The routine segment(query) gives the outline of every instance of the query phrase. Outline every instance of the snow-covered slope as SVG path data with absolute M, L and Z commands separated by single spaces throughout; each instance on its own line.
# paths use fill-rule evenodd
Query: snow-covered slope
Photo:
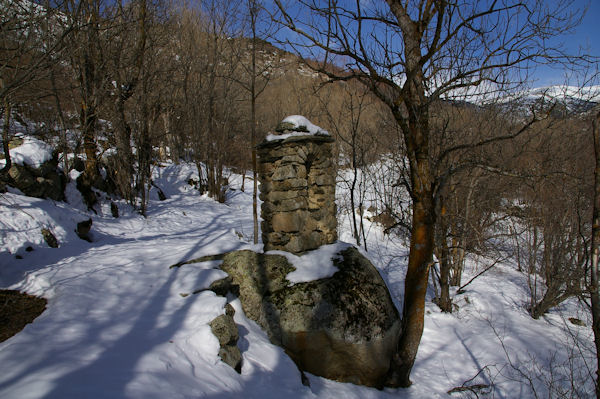
M 107 200 L 97 216 L 87 212 L 73 186 L 69 185 L 68 204 L 30 198 L 14 192 L 0 195 L 0 287 L 22 290 L 48 299 L 48 309 L 20 333 L 0 344 L 0 397 L 7 398 L 262 398 L 448 398 L 447 391 L 458 386 L 480 384 L 479 397 L 518 398 L 547 397 L 550 387 L 569 387 L 572 377 L 583 396 L 592 394 L 593 382 L 584 361 L 592 367 L 591 328 L 570 325 L 565 317 L 577 317 L 589 323 L 587 314 L 572 300 L 541 320 L 532 320 L 524 309 L 527 291 L 525 278 L 505 263 L 475 281 L 456 299 L 459 309 L 451 315 L 440 313 L 436 306 L 428 301 L 423 339 L 412 375 L 412 388 L 381 391 L 309 376 L 311 387 L 302 385 L 297 368 L 281 349 L 271 344 L 256 324 L 244 317 L 239 300 L 228 298 L 236 309 L 235 320 L 239 327 L 243 366 L 241 376 L 218 359 L 218 340 L 211 334 L 208 322 L 223 312 L 226 300 L 208 291 L 192 294 L 224 275 L 213 261 L 169 269 L 170 264 L 236 249 L 262 249 L 252 245 L 251 192 L 229 191 L 227 204 L 219 204 L 193 190 L 185 181 L 197 174 L 193 165 L 181 164 L 157 168 L 154 180 L 169 198 L 161 203 L 153 191 L 146 219 L 133 212 L 123 203 L 119 203 L 121 217 L 113 219 Z M 399 306 L 402 298 L 407 250 L 401 239 L 383 235 L 380 225 L 367 223 L 369 256 L 380 270 Z M 93 243 L 80 240 L 74 232 L 76 222 L 92 217 Z M 40 227 L 52 229 L 61 244 L 59 249 L 48 248 L 41 239 Z M 347 217 L 340 217 L 340 239 L 352 241 Z M 485 265 L 485 259 L 472 259 L 466 280 Z M 234 174 L 230 180 L 234 189 L 240 186 L 240 177 Z M 476 397 L 467 391 L 450 397 Z M 343 201 L 344 189 L 340 186 L 339 201 Z
M 571 86 L 551 86 L 535 88 L 510 96 L 504 98 L 502 101 L 508 104 L 517 103 L 522 107 L 527 107 L 539 102 L 562 104 L 569 112 L 585 112 L 592 108 L 600 102 L 600 84 L 593 86 L 585 86 L 581 87 Z

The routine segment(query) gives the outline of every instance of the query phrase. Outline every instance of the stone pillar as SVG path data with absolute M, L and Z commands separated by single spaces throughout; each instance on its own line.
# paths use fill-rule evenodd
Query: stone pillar
M 296 135 L 288 130 L 283 130 L 281 136 L 270 136 L 257 147 L 260 188 L 262 226 L 262 236 L 265 250 L 282 250 L 296 254 L 315 249 L 322 245 L 334 243 L 337 239 L 337 226 L 335 196 L 335 172 L 332 154 L 333 139 L 330 135 L 304 133 Z

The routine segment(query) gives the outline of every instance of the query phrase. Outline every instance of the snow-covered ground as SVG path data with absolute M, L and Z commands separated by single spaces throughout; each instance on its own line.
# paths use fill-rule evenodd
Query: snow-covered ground
M 226 204 L 220 204 L 194 190 L 185 182 L 196 174 L 195 166 L 171 164 L 155 171 L 155 182 L 169 198 L 161 202 L 153 191 L 146 219 L 118 201 L 121 217 L 112 218 L 108 199 L 104 199 L 97 215 L 87 211 L 72 183 L 68 186 L 68 204 L 30 198 L 15 192 L 0 194 L 0 288 L 18 289 L 49 299 L 46 311 L 20 333 L 0 344 L 0 398 L 233 398 L 423 398 L 478 397 L 511 398 L 559 397 L 559 389 L 575 387 L 581 397 L 592 397 L 594 367 L 591 328 L 572 325 L 566 318 L 575 316 L 590 325 L 589 315 L 574 299 L 539 320 L 533 320 L 526 312 L 527 291 L 526 278 L 508 264 L 501 264 L 472 283 L 463 294 L 456 296 L 457 312 L 443 315 L 429 299 L 422 343 L 412 375 L 412 388 L 382 391 L 309 376 L 311 387 L 302 385 L 298 370 L 282 349 L 272 345 L 257 325 L 244 317 L 239 301 L 229 297 L 236 311 L 235 320 L 239 327 L 243 364 L 241 376 L 218 359 L 218 339 L 213 336 L 207 323 L 223 312 L 226 300 L 209 291 L 193 294 L 224 275 L 214 262 L 194 263 L 170 269 L 171 264 L 237 249 L 262 249 L 252 244 L 251 183 L 247 191 L 230 190 Z M 399 307 L 401 303 L 407 250 L 401 239 L 383 235 L 380 225 L 367 223 L 369 256 L 382 273 Z M 79 239 L 74 231 L 76 223 L 92 217 L 92 244 Z M 57 250 L 47 247 L 39 230 L 49 228 L 61 244 Z M 476 395 L 467 391 L 449 396 L 446 392 L 465 383 L 482 385 Z M 485 259 L 471 259 L 464 282 L 486 265 Z M 340 240 L 352 242 L 347 215 L 340 218 Z M 233 189 L 240 187 L 240 177 L 235 175 L 230 180 Z

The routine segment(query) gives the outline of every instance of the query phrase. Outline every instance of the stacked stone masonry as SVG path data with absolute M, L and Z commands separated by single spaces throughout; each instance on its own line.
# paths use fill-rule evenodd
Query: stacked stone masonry
M 257 147 L 259 160 L 260 199 L 263 201 L 261 209 L 262 223 L 262 236 L 265 250 L 281 250 L 293 253 L 300 253 L 315 249 L 322 245 L 334 243 L 337 239 L 337 226 L 335 196 L 335 171 L 332 155 L 333 137 L 321 135 L 304 135 L 288 137 L 282 140 L 265 141 Z

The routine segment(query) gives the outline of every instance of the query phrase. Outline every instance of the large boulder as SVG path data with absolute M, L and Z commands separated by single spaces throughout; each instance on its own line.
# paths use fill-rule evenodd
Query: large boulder
M 267 332 L 272 342 L 283 347 L 301 370 L 331 379 L 381 388 L 387 385 L 392 356 L 396 350 L 400 329 L 400 318 L 384 282 L 375 267 L 353 247 L 340 252 L 341 257 L 333 262 L 339 270 L 332 277 L 293 285 L 286 279 L 286 275 L 296 269 L 282 255 L 261 254 L 250 251 L 237 251 L 225 254 L 221 268 L 230 275 L 226 282 L 233 292 L 238 292 L 244 312 Z M 223 290 L 223 280 L 214 285 Z
M 52 159 L 45 162 L 36 168 L 25 164 L 13 164 L 8 172 L 9 179 L 8 183 L 22 191 L 25 195 L 40 198 L 48 198 L 59 201 L 64 200 L 64 191 L 67 181 L 66 177 L 58 168 L 58 161 L 56 155 Z

